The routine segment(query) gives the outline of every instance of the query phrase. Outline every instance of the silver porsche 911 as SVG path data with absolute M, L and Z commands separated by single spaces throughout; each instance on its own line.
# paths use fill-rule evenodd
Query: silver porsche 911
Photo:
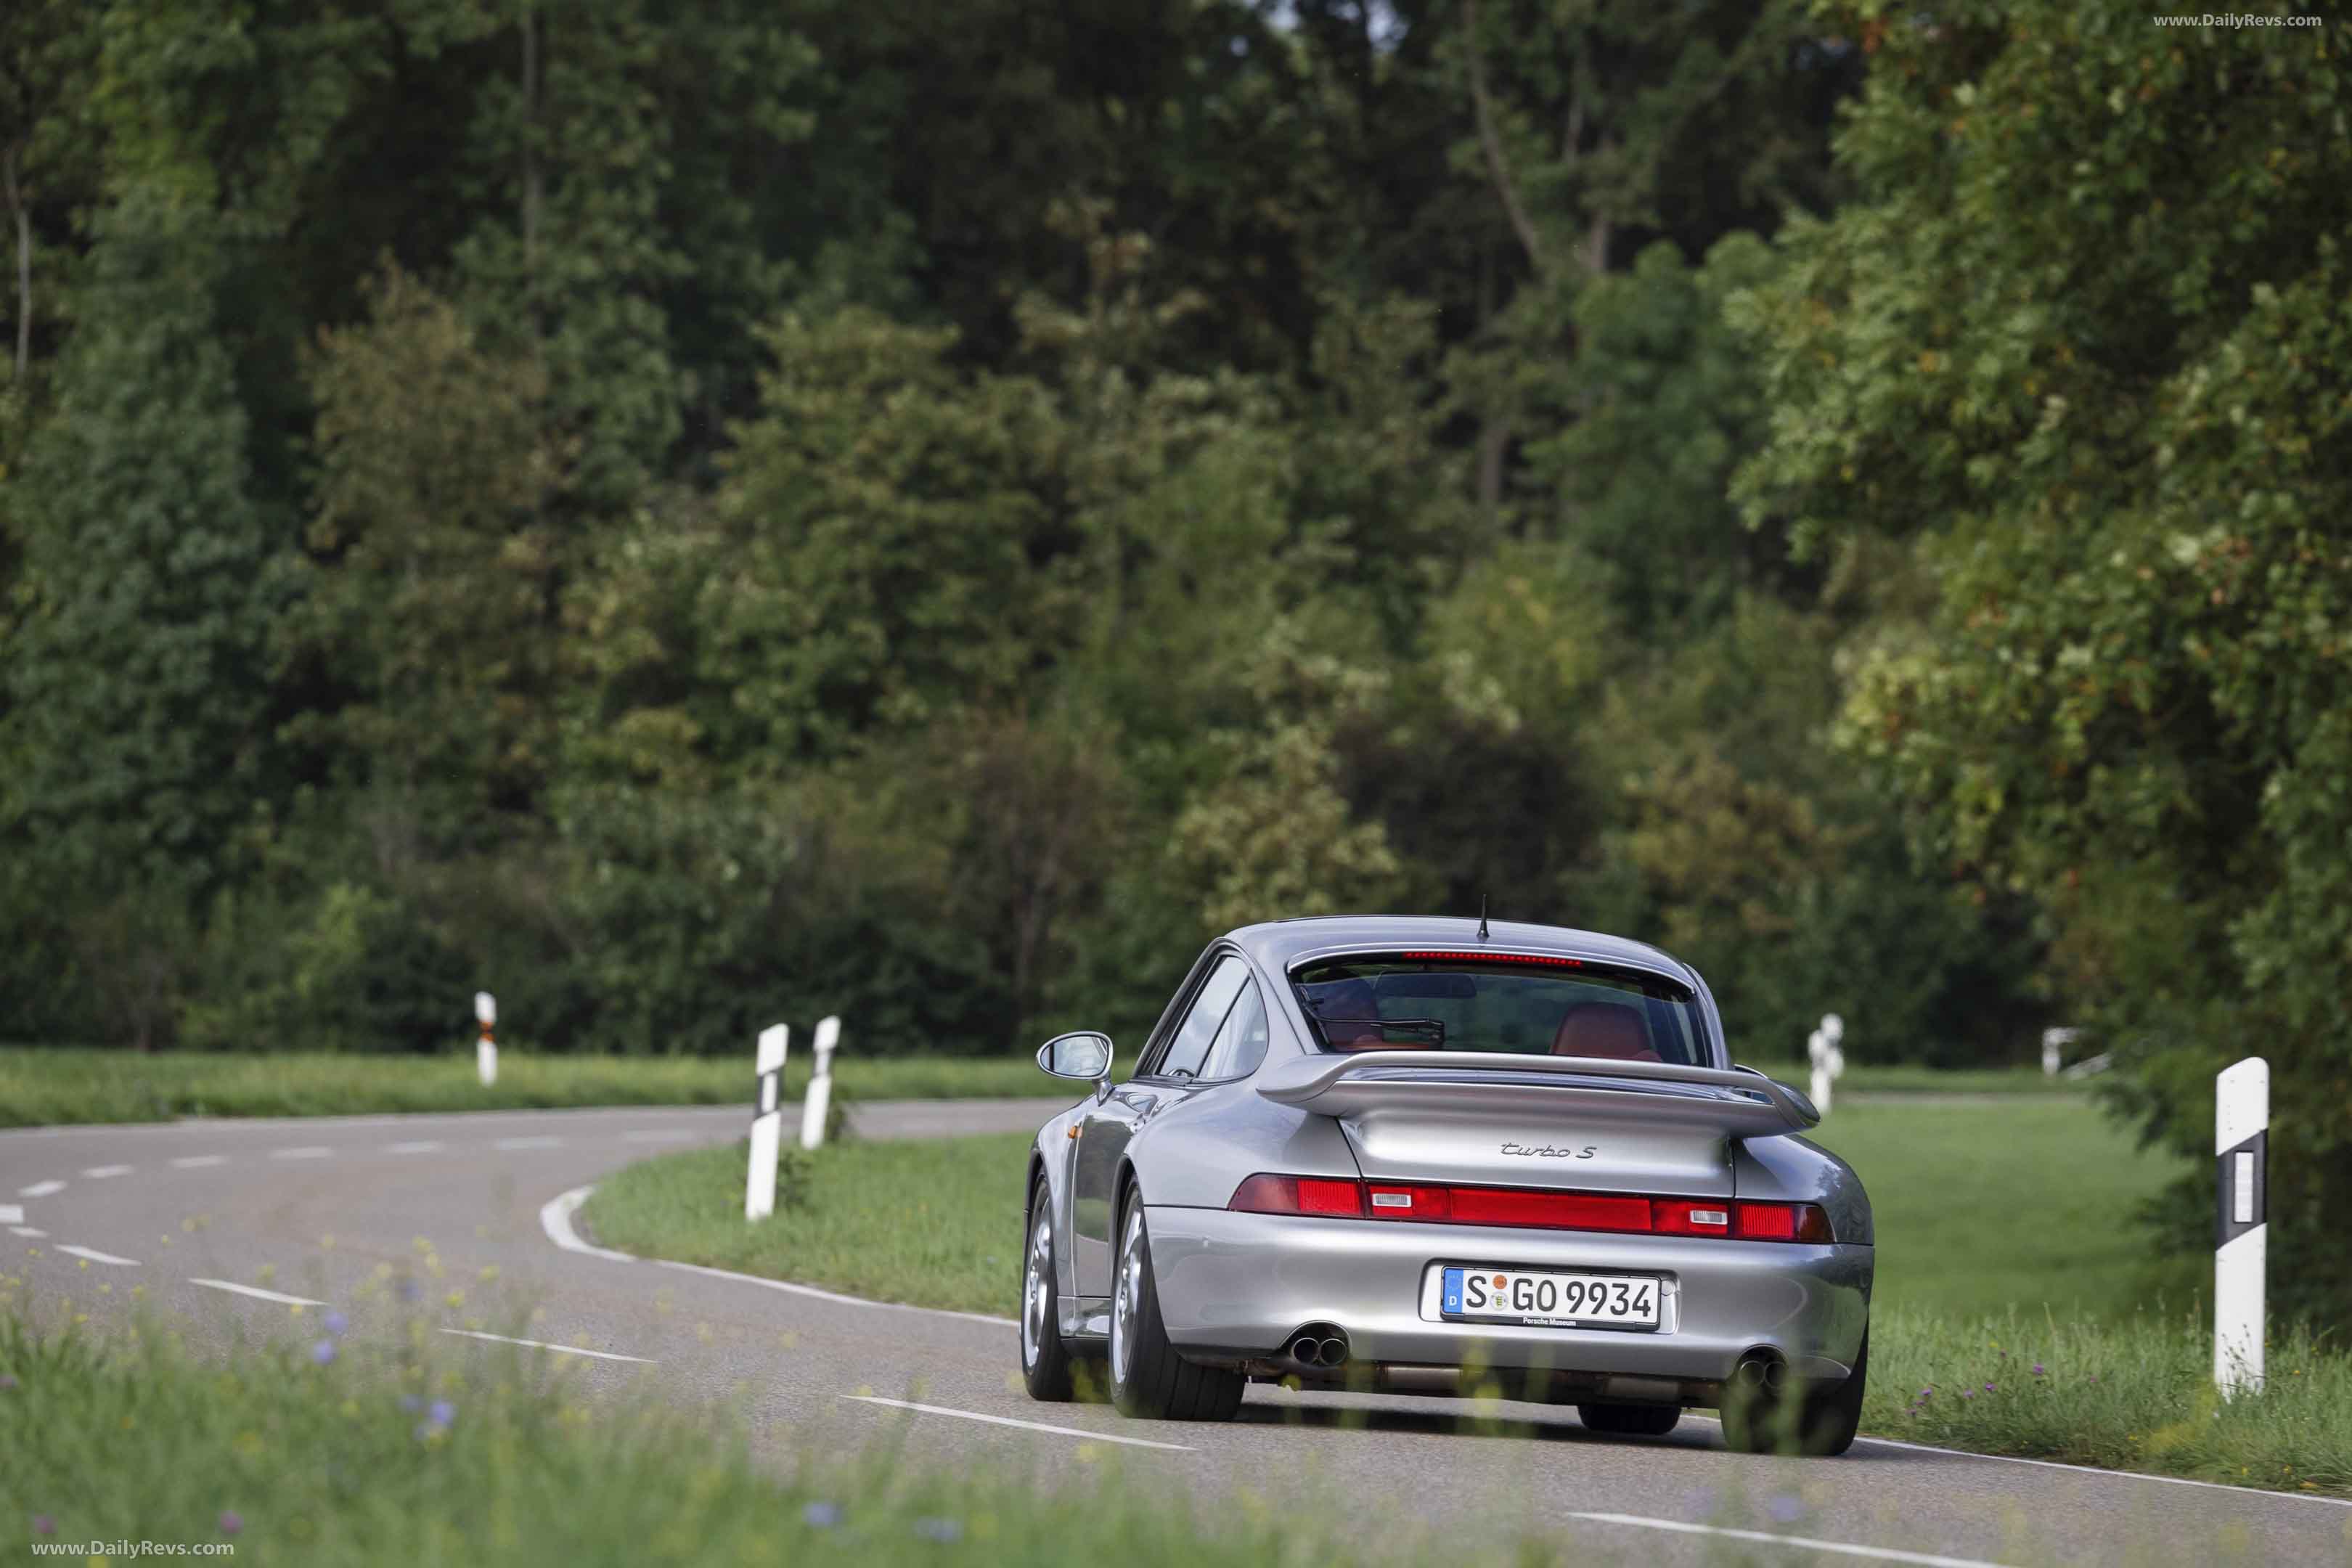
M 1283 921 L 1237 929 L 1204 951 L 1146 1041 L 1127 1081 L 1111 1083 L 1112 1041 L 1097 1032 L 1060 1035 L 1038 1052 L 1046 1072 L 1093 1082 L 1093 1095 L 1043 1126 L 1030 1157 L 1020 1346 L 1027 1388 L 1042 1401 L 1073 1398 L 1076 1366 L 1103 1361 L 1111 1396 L 1127 1415 L 1182 1420 L 1230 1417 L 1253 1378 L 1384 1392 L 1481 1392 L 1575 1404 L 1586 1426 L 1611 1434 L 1663 1435 L 1689 1405 L 1717 1408 L 1734 1447 L 1842 1453 L 1853 1440 L 1864 1390 L 1874 1256 L 1871 1207 L 1852 1169 L 1798 1134 L 1819 1121 L 1804 1096 L 1729 1059 L 1717 1007 L 1696 971 L 1651 946 L 1581 931 L 1466 920 L 1372 917 Z

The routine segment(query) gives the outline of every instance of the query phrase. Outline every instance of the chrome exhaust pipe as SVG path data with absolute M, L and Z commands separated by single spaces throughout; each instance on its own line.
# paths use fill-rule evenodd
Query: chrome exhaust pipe
M 1322 1339 L 1318 1343 L 1317 1358 L 1318 1364 L 1328 1367 L 1337 1367 L 1347 1361 L 1350 1350 L 1344 1337 L 1334 1336 Z
M 1291 1346 L 1292 1358 L 1304 1365 L 1313 1365 L 1318 1363 L 1322 1342 L 1311 1334 L 1301 1334 Z
M 1735 1370 L 1735 1381 L 1753 1392 L 1780 1393 L 1787 1381 L 1786 1363 L 1778 1355 L 1769 1351 L 1750 1351 L 1742 1356 Z

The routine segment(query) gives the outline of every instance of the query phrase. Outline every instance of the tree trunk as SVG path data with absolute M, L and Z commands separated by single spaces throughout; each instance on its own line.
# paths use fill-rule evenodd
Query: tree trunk
M 16 380 L 21 383 L 28 372 L 33 305 L 31 277 L 31 235 L 28 208 L 19 184 L 18 170 L 21 147 L 10 146 L 0 164 L 4 165 L 8 205 L 15 225 L 17 295 L 17 326 L 14 364 Z
M 1479 141 L 1489 174 L 1509 222 L 1536 276 L 1544 276 L 1547 270 L 1538 235 L 1509 173 L 1486 86 L 1479 36 L 1477 0 L 1465 0 L 1465 60 Z
M 542 176 L 537 155 L 537 138 L 540 90 L 539 28 L 535 7 L 526 5 L 521 21 L 523 123 L 521 144 L 521 171 L 522 182 L 520 222 L 527 288 L 535 281 Z

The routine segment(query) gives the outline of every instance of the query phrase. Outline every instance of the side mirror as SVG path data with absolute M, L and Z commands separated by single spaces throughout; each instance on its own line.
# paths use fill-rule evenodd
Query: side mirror
M 1113 1044 L 1109 1037 L 1097 1032 L 1079 1031 L 1057 1036 L 1040 1047 L 1036 1058 L 1040 1068 L 1051 1075 L 1066 1079 L 1093 1082 L 1107 1080 L 1113 1058 Z

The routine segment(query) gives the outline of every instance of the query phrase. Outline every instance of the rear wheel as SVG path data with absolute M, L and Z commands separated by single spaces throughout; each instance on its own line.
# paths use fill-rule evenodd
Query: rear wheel
M 1112 1301 L 1109 1375 L 1111 1397 L 1120 1412 L 1130 1416 L 1181 1420 L 1226 1420 L 1238 1409 L 1246 1380 L 1238 1371 L 1199 1366 L 1181 1358 L 1167 1336 L 1150 1265 L 1143 1205 L 1131 1194 L 1121 1226 Z
M 1855 1438 L 1866 1388 L 1869 1341 L 1867 1328 L 1850 1375 L 1834 1383 L 1810 1386 L 1800 1394 L 1755 1392 L 1727 1394 L 1721 1414 L 1727 1443 L 1735 1449 L 1749 1452 L 1791 1452 L 1824 1458 L 1846 1453 Z
M 1674 1405 L 1601 1404 L 1581 1404 L 1577 1406 L 1579 1416 L 1586 1427 L 1595 1432 L 1616 1436 L 1659 1436 L 1671 1432 L 1680 1420 L 1681 1409 Z
M 1041 1178 L 1033 1186 L 1030 1202 L 1030 1225 L 1024 1254 L 1021 1324 L 1021 1347 L 1024 1384 L 1033 1399 L 1048 1402 L 1066 1402 L 1075 1397 L 1071 1359 L 1059 1332 L 1057 1273 L 1050 1196 L 1046 1183 Z

